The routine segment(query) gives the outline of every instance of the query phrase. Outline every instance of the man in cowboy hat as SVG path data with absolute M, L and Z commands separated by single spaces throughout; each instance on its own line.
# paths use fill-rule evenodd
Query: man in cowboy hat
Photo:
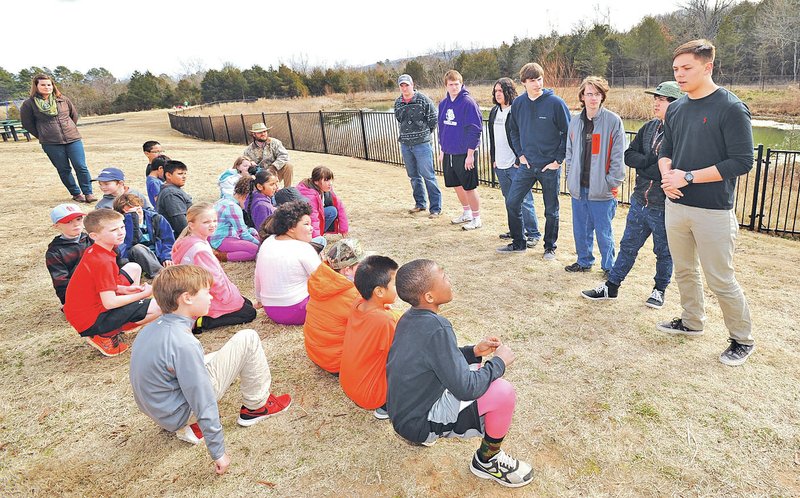
M 272 128 L 266 126 L 263 122 L 259 122 L 252 125 L 250 132 L 254 142 L 244 150 L 243 155 L 255 163 L 260 167 L 271 171 L 277 175 L 280 181 L 281 179 L 285 187 L 292 185 L 292 177 L 293 169 L 292 165 L 288 163 L 289 157 L 287 150 L 280 141 L 269 136 L 268 131 Z

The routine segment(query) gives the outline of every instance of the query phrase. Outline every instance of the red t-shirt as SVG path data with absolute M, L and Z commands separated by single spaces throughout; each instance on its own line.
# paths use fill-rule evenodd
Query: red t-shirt
M 375 409 L 383 405 L 386 401 L 387 390 L 386 365 L 389 350 L 392 344 L 399 313 L 388 308 L 382 310 L 360 311 L 358 307 L 365 302 L 360 296 L 354 304 L 345 332 L 339 379 L 344 393 L 359 406 L 366 409 Z
M 84 253 L 67 287 L 64 311 L 67 320 L 79 333 L 89 329 L 96 321 L 99 315 L 108 310 L 103 306 L 99 293 L 106 291 L 116 291 L 118 285 L 130 285 L 129 281 L 122 275 L 116 262 L 116 254 L 94 243 Z

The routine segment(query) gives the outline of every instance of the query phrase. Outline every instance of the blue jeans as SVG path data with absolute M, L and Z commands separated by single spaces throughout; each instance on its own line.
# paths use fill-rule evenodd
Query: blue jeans
M 401 144 L 401 151 L 407 174 L 410 180 L 415 203 L 415 207 L 426 208 L 426 201 L 425 190 L 430 202 L 430 213 L 440 213 L 442 208 L 442 195 L 438 185 L 433 167 L 433 151 L 430 141 L 421 144 L 411 145 Z
M 573 231 L 578 258 L 577 262 L 580 266 L 587 267 L 591 266 L 594 262 L 593 248 L 594 244 L 594 235 L 597 234 L 597 242 L 601 255 L 601 269 L 610 271 L 614 265 L 615 253 L 613 230 L 611 223 L 615 214 L 617 203 L 616 199 L 597 201 L 588 199 L 588 188 L 581 187 L 581 199 L 572 198 L 573 222 Z
M 324 208 L 325 226 L 323 232 L 323 234 L 329 231 L 333 225 L 334 221 L 338 218 L 338 209 L 334 206 L 328 206 Z
M 529 191 L 527 195 L 523 198 L 522 206 L 523 224 L 526 236 L 541 240 L 541 234 L 539 230 L 537 217 L 535 212 L 535 208 L 533 202 L 532 193 Z M 494 170 L 504 198 L 507 198 L 509 190 L 518 170 L 519 169 L 514 167 L 504 169 L 496 168 Z
M 521 165 L 512 181 L 506 200 L 506 206 L 509 229 L 512 235 L 514 248 L 525 248 L 526 241 L 524 236 L 522 206 L 525 196 L 529 194 L 534 185 L 538 181 L 542 189 L 545 211 L 545 220 L 544 247 L 545 251 L 557 249 L 557 245 L 559 218 L 559 204 L 558 195 L 561 169 L 541 171 L 544 165 L 532 166 L 528 167 Z
M 663 207 L 659 209 L 644 206 L 632 197 L 629 212 L 627 216 L 625 230 L 620 245 L 620 251 L 609 276 L 609 282 L 616 285 L 620 285 L 634 265 L 638 253 L 652 233 L 653 239 L 653 251 L 656 256 L 656 263 L 655 288 L 664 291 L 670 282 L 673 269 L 673 263 L 669 249 L 665 224 L 665 212 Z
M 59 174 L 62 184 L 67 188 L 71 195 L 88 194 L 92 194 L 91 175 L 86 164 L 85 156 L 82 139 L 68 144 L 41 144 L 42 148 Z M 73 167 L 77 176 L 77 183 L 72 174 Z

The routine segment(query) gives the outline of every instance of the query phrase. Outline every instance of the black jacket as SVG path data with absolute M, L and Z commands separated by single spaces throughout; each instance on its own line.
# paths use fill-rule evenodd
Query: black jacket
M 495 159 L 495 149 L 494 128 L 494 124 L 499 107 L 499 105 L 495 105 L 490 111 L 488 121 L 488 131 L 490 143 L 490 154 L 492 166 L 494 165 Z M 505 127 L 507 139 L 510 146 L 516 157 L 515 164 L 519 166 L 519 155 L 513 147 L 510 136 L 509 127 L 510 122 L 506 119 Z
M 657 118 L 644 124 L 639 130 L 624 155 L 626 165 L 636 170 L 635 186 L 631 196 L 646 207 L 664 209 L 665 195 L 661 187 L 661 176 L 658 166 L 658 154 L 663 136 L 663 126 L 661 121 Z

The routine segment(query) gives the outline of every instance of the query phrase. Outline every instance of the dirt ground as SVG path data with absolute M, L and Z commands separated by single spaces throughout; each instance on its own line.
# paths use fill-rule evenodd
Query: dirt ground
M 796 265 L 800 258 L 799 242 L 741 231 L 737 249 L 737 275 L 747 295 L 753 315 L 757 350 L 744 366 L 732 369 L 717 362 L 728 338 L 715 297 L 708 292 L 706 335 L 691 339 L 667 337 L 654 329 L 655 322 L 680 315 L 676 285 L 669 286 L 665 308 L 658 311 L 643 306 L 652 286 L 655 262 L 648 243 L 616 301 L 595 303 L 578 295 L 602 280 L 600 272 L 569 274 L 562 267 L 575 261 L 569 198 L 561 197 L 561 228 L 557 262 L 543 262 L 541 246 L 522 255 L 503 256 L 493 252 L 507 226 L 500 191 L 481 187 L 483 229 L 465 233 L 448 222 L 460 210 L 452 191 L 444 193 L 445 217 L 434 221 L 405 212 L 414 204 L 403 168 L 342 157 L 290 152 L 299 180 L 320 163 L 333 168 L 337 191 L 348 207 L 352 230 L 366 248 L 404 262 L 424 256 L 442 263 L 454 284 L 455 300 L 443 309 L 463 344 L 496 333 L 518 353 L 505 377 L 516 386 L 518 398 L 514 421 L 504 447 L 509 453 L 532 462 L 537 475 L 530 486 L 515 493 L 473 477 L 467 466 L 479 440 L 444 440 L 430 448 L 412 446 L 395 436 L 391 427 L 348 401 L 333 377 L 317 369 L 304 354 L 302 328 L 278 326 L 261 316 L 251 325 L 259 332 L 273 371 L 273 393 L 291 393 L 295 401 L 288 413 L 246 429 L 234 423 L 240 402 L 236 383 L 221 401 L 220 411 L 232 464 L 228 475 L 217 477 L 204 446 L 192 447 L 160 429 L 136 409 L 128 379 L 129 355 L 105 359 L 79 339 L 61 314 L 44 263 L 44 251 L 55 233 L 49 224 L 48 210 L 69 198 L 37 142 L 0 143 L 0 255 L 0 383 L 0 494 L 7 496 L 244 496 L 474 496 L 485 495 L 566 496 L 800 496 L 800 344 Z M 188 190 L 197 201 L 217 198 L 216 177 L 241 152 L 242 146 L 209 143 L 180 135 L 169 128 L 165 110 L 123 115 L 125 121 L 81 127 L 91 172 L 107 166 L 122 167 L 134 188 L 144 191 L 142 142 L 159 139 L 170 156 L 189 164 Z M 253 263 L 225 263 L 225 267 L 244 295 L 253 298 Z M 217 350 L 236 329 L 228 328 L 199 335 L 206 351 Z M 620 240 L 627 210 L 620 207 L 613 225 Z M 541 196 L 535 203 L 543 223 Z

